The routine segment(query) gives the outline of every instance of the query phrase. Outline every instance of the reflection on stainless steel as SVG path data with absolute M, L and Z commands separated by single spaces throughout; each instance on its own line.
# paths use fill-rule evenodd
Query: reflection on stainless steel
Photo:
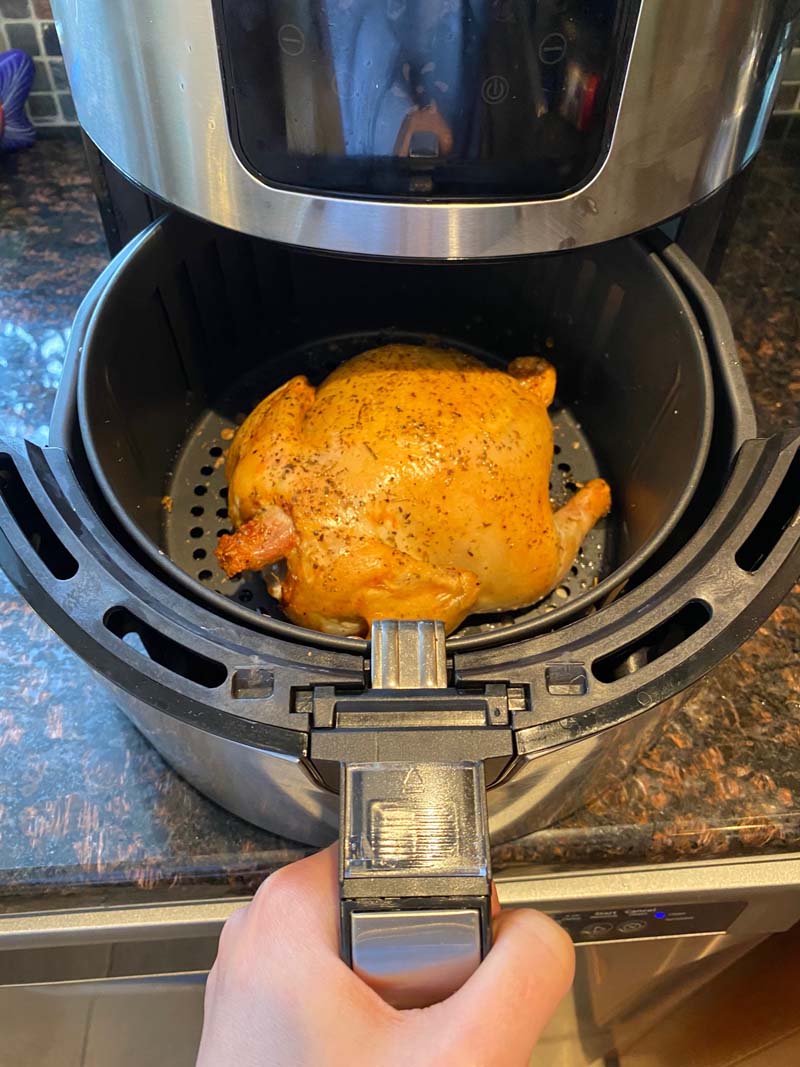
M 629 68 L 609 156 L 598 174 L 578 192 L 549 201 L 512 203 L 406 203 L 336 198 L 271 188 L 249 173 L 235 155 L 228 134 L 211 5 L 179 0 L 166 5 L 157 0 L 53 0 L 78 115 L 88 134 L 124 173 L 179 207 L 237 230 L 309 247 L 383 256 L 462 258 L 524 254 L 589 244 L 635 231 L 676 213 L 713 190 L 748 161 L 758 146 L 777 82 L 776 72 L 788 43 L 787 4 L 781 0 L 643 0 Z
M 440 1001 L 459 988 L 477 967 L 481 959 L 480 917 L 477 910 L 413 910 L 393 912 L 356 912 L 351 916 L 353 969 L 388 1002 L 399 1008 L 421 1007 Z
M 318 785 L 302 761 L 238 743 L 193 727 L 117 689 L 99 675 L 97 680 L 110 689 L 117 704 L 174 768 L 201 792 L 235 814 L 277 834 L 296 840 L 322 846 L 332 843 L 338 835 L 339 798 Z
M 548 1025 L 542 1043 L 536 1047 L 547 1067 L 596 1067 L 613 1050 L 621 1052 L 632 1045 L 658 1022 L 762 941 L 765 935 L 744 940 L 734 940 L 721 933 L 715 935 L 632 943 L 616 942 L 600 946 L 586 946 L 579 955 L 576 979 L 572 992 Z
M 534 868 L 502 872 L 496 882 L 502 907 L 532 906 L 554 913 L 589 910 L 667 907 L 678 901 L 702 902 L 713 908 L 723 902 L 739 902 L 742 908 L 733 922 L 710 933 L 661 936 L 647 940 L 615 940 L 578 946 L 576 979 L 572 994 L 552 1019 L 539 1046 L 543 1062 L 554 1067 L 588 1067 L 612 1049 L 622 1053 L 657 1021 L 772 932 L 786 930 L 797 921 L 799 904 L 795 889 L 800 869 L 797 858 L 788 855 L 773 862 L 762 857 L 712 860 L 648 866 L 543 872 Z
M 116 702 L 181 775 L 213 800 L 250 822 L 289 838 L 319 845 L 331 844 L 338 834 L 339 797 L 316 780 L 302 762 L 257 749 L 196 729 L 111 686 L 105 679 L 97 679 L 110 688 Z M 688 696 L 686 692 L 615 727 L 571 745 L 521 759 L 502 782 L 488 791 L 489 827 L 491 840 L 497 844 L 539 829 L 570 813 L 599 793 L 612 774 L 624 773 Z
M 497 786 L 488 792 L 490 834 L 493 841 L 498 843 L 522 836 L 564 817 L 601 792 L 605 785 L 626 773 L 688 697 L 689 690 L 601 731 L 596 732 L 573 744 L 557 747 L 539 754 L 534 752 L 520 759 Z

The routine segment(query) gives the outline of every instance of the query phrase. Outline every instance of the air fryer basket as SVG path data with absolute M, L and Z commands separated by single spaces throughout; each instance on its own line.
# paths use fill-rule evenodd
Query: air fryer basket
M 413 709 L 415 690 L 384 695 L 369 684 L 362 641 L 344 639 L 338 648 L 228 601 L 159 556 L 155 544 L 165 517 L 162 480 L 147 473 L 161 463 L 162 474 L 208 410 L 206 397 L 218 397 L 259 363 L 241 335 L 210 332 L 233 300 L 252 309 L 254 296 L 231 282 L 235 268 L 261 280 L 266 299 L 289 291 L 281 270 L 292 265 L 296 298 L 303 296 L 304 257 L 211 231 L 202 223 L 173 219 L 154 224 L 103 272 L 78 311 L 46 449 L 27 442 L 0 442 L 0 565 L 43 619 L 83 658 L 129 716 L 192 783 L 231 810 L 278 833 L 321 843 L 335 834 L 339 766 L 393 750 L 403 759 L 481 760 L 485 768 L 492 834 L 504 840 L 575 808 L 604 787 L 611 767 L 631 762 L 682 692 L 747 638 L 793 585 L 800 565 L 800 431 L 759 440 L 729 326 L 717 295 L 678 248 L 666 245 L 650 256 L 637 241 L 593 252 L 604 271 L 628 260 L 650 279 L 642 290 L 638 354 L 657 351 L 663 333 L 685 338 L 682 318 L 699 325 L 712 374 L 716 412 L 709 456 L 697 488 L 672 534 L 631 577 L 624 592 L 597 612 L 577 613 L 548 632 L 484 641 L 513 633 L 512 627 L 450 641 L 446 688 L 435 701 L 426 689 L 425 723 L 411 728 L 397 700 Z M 108 424 L 89 427 L 110 454 L 115 434 L 132 516 L 141 513 L 149 534 L 123 509 L 109 507 L 87 460 L 77 415 L 78 380 L 84 363 L 102 362 L 93 344 L 99 337 L 123 347 L 128 363 L 106 351 L 114 389 L 92 374 L 100 399 L 120 396 L 119 381 L 129 374 L 130 399 L 123 418 L 107 407 Z M 262 338 L 260 351 L 292 352 L 331 311 L 293 324 L 294 337 Z M 684 294 L 658 330 L 647 330 L 659 292 L 674 285 Z M 581 372 L 577 361 L 570 363 L 554 316 L 552 351 L 561 364 L 563 395 L 574 399 L 567 371 Z M 146 406 L 155 433 L 125 440 L 133 402 Z M 635 469 L 682 454 L 677 435 L 668 454 L 653 449 Z M 527 293 L 512 264 L 497 268 L 499 277 L 518 278 L 510 309 Z M 624 440 L 623 402 L 609 385 L 607 400 L 618 417 L 617 436 Z M 336 267 L 354 277 L 347 263 L 312 259 L 328 283 Z M 163 375 L 149 340 L 162 339 L 169 321 L 176 334 L 160 351 Z M 600 463 L 611 478 L 614 436 L 606 435 Z M 195 313 L 166 318 L 178 291 Z M 501 356 L 512 353 L 488 344 L 488 325 L 473 345 Z M 538 281 L 551 285 L 554 309 L 564 304 L 564 294 L 544 272 Z M 589 404 L 578 418 L 597 450 Z M 180 362 L 178 352 L 207 349 L 206 361 Z M 106 318 L 114 305 L 125 328 L 114 332 Z M 224 300 L 214 298 L 226 276 L 230 285 Z M 367 297 L 378 286 L 362 273 Z
M 91 320 L 81 362 L 78 399 L 82 435 L 95 476 L 118 519 L 149 557 L 194 595 L 246 624 L 322 646 L 353 648 L 353 640 L 312 633 L 285 622 L 259 576 L 227 581 L 212 556 L 219 533 L 228 529 L 223 457 L 233 428 L 261 398 L 292 375 L 303 373 L 317 383 L 342 360 L 375 345 L 401 339 L 455 345 L 499 366 L 520 354 L 545 353 L 556 365 L 559 381 L 553 416 L 556 443 L 551 490 L 557 506 L 581 483 L 600 474 L 611 482 L 613 513 L 591 533 L 567 580 L 543 603 L 503 616 L 472 617 L 450 641 L 452 649 L 507 641 L 551 628 L 581 613 L 623 584 L 663 542 L 683 514 L 706 460 L 714 415 L 713 390 L 704 342 L 687 300 L 659 259 L 633 239 L 599 248 L 500 264 L 379 264 L 298 252 L 172 215 L 118 269 L 114 285 L 103 291 Z

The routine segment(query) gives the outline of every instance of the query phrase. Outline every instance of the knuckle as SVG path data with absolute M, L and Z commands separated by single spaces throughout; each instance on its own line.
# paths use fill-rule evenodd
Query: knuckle
M 242 938 L 244 925 L 247 918 L 248 906 L 237 909 L 231 914 L 223 925 L 220 935 L 217 953 L 217 961 L 231 957 L 235 953 L 236 949 Z
M 296 912 L 300 895 L 300 887 L 297 875 L 291 865 L 280 869 L 268 876 L 257 891 L 253 899 L 252 906 L 259 922 L 267 922 L 278 930 L 282 929 L 284 925 Z
M 208 976 L 205 995 L 206 1006 L 218 999 L 224 1000 L 228 995 L 237 991 L 247 991 L 251 982 L 254 969 L 253 946 L 246 930 L 247 915 L 248 907 L 239 910 L 229 917 L 222 929 L 216 958 Z
M 216 960 L 207 976 L 204 993 L 204 1010 L 208 1012 L 216 996 L 219 980 L 219 966 Z

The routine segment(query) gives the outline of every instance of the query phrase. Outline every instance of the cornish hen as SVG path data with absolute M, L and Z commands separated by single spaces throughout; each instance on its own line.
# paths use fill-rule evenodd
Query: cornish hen
M 271 567 L 266 579 L 290 619 L 303 626 L 333 634 L 364 635 L 373 619 L 439 619 L 450 632 L 470 613 L 503 611 L 532 604 L 552 590 L 567 573 L 585 535 L 610 508 L 610 490 L 605 480 L 592 480 L 554 514 L 548 492 L 554 441 L 547 409 L 554 396 L 556 376 L 553 366 L 538 357 L 518 357 L 504 372 L 456 350 L 393 343 L 367 352 L 342 364 L 316 389 L 302 376 L 295 377 L 266 397 L 245 420 L 233 439 L 227 460 L 228 508 L 236 532 L 221 537 L 215 554 L 227 575 Z

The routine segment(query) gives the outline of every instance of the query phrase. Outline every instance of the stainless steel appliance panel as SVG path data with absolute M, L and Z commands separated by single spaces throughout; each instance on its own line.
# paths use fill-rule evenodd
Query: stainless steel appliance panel
M 637 231 L 675 214 L 716 190 L 751 158 L 759 146 L 790 42 L 789 5 L 783 0 L 643 0 L 613 136 L 604 165 L 585 185 L 568 195 L 545 200 L 410 203 L 340 197 L 271 187 L 251 173 L 237 156 L 230 136 L 212 4 L 179 0 L 54 0 L 53 6 L 79 119 L 88 135 L 125 175 L 182 209 L 240 231 L 306 247 L 377 256 L 453 259 L 510 256 L 582 246 Z

